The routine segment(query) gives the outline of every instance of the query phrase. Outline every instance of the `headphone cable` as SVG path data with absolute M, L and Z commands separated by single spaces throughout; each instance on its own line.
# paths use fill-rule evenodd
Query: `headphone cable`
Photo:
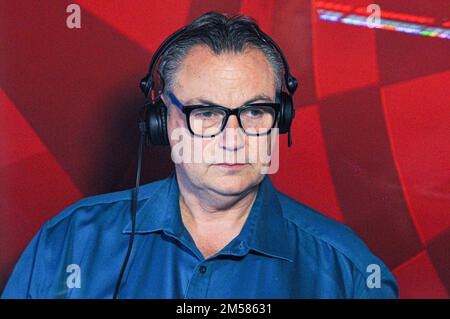
M 131 212 L 131 232 L 126 255 L 120 271 L 120 273 L 114 290 L 113 299 L 117 299 L 120 288 L 125 270 L 127 266 L 132 251 L 134 240 L 135 234 L 136 220 L 136 216 L 138 200 L 139 187 L 140 181 L 143 145 L 145 137 L 145 122 L 140 121 L 139 126 L 140 132 L 138 152 L 136 179 L 135 190 L 134 188 L 133 194 Z

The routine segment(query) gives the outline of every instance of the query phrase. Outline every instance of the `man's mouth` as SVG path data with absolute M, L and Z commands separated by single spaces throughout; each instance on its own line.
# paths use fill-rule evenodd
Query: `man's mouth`
M 221 169 L 228 170 L 240 170 L 250 164 L 247 163 L 217 163 L 219 164 L 214 164 L 212 165 Z

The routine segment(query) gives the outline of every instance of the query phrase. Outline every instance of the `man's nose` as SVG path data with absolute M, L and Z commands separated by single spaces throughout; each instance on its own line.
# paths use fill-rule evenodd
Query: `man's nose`
M 240 127 L 237 117 L 235 115 L 231 115 L 228 119 L 221 138 L 221 144 L 220 146 L 224 149 L 232 151 L 236 151 L 244 147 L 245 139 L 244 133 Z

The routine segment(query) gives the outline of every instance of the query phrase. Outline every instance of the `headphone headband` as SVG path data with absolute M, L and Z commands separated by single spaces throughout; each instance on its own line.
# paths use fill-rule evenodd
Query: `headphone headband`
M 160 58 L 181 35 L 187 30 L 189 26 L 185 26 L 175 32 L 171 35 L 159 46 L 157 50 L 152 57 L 147 75 L 140 81 L 140 87 L 145 96 L 147 100 L 150 94 L 154 87 L 154 75 L 156 66 Z M 284 80 L 287 87 L 288 91 L 291 96 L 294 94 L 298 86 L 298 82 L 296 78 L 291 74 L 288 62 L 283 53 L 281 49 L 272 38 L 271 38 L 265 33 L 256 26 L 254 28 L 255 32 L 261 40 L 272 47 L 279 55 L 282 61 L 284 69 Z
M 290 73 L 290 68 L 287 60 L 284 55 L 284 54 L 281 49 L 272 38 L 265 33 L 257 27 L 254 27 L 255 31 L 258 35 L 261 40 L 275 49 L 275 50 L 279 55 L 282 61 L 284 68 L 284 77 L 285 83 L 291 96 L 294 94 L 298 86 L 298 82 L 296 78 Z
M 153 77 L 157 63 L 162 55 L 166 52 L 169 47 L 177 40 L 179 36 L 183 34 L 188 27 L 189 26 L 185 26 L 172 34 L 159 46 L 157 50 L 152 57 L 147 75 L 142 79 L 140 83 L 140 87 L 147 99 L 150 92 L 153 88 L 154 84 L 154 79 Z

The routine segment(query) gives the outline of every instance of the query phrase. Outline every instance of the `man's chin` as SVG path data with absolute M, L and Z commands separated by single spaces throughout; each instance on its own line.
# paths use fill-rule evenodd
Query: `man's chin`
M 208 186 L 215 192 L 221 195 L 226 196 L 233 196 L 240 195 L 245 192 L 257 182 L 255 179 L 247 175 L 221 175 L 223 176 L 218 176 L 211 180 Z

